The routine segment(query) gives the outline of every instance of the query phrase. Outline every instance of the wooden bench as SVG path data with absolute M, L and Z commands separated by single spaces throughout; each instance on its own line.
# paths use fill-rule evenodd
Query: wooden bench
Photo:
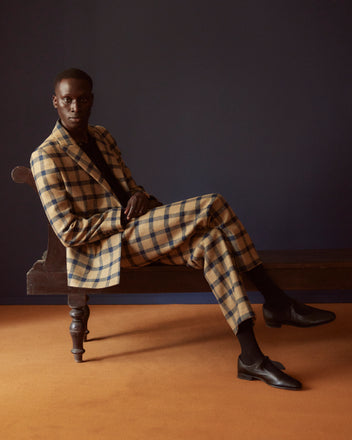
M 89 316 L 88 295 L 97 294 L 169 293 L 196 292 L 209 292 L 210 290 L 202 271 L 182 266 L 173 266 L 154 264 L 140 268 L 122 269 L 120 285 L 102 289 L 89 289 L 68 287 L 66 279 L 66 261 L 65 248 L 58 239 L 49 224 L 48 231 L 48 248 L 41 259 L 35 262 L 27 274 L 27 295 L 67 295 L 72 319 L 70 330 L 73 343 L 72 353 L 76 362 L 82 362 L 82 356 L 85 351 L 83 345 L 88 333 L 87 324 Z M 327 250 L 276 250 L 258 251 L 264 264 L 271 277 L 285 290 L 352 290 L 352 249 L 329 249 Z M 17 183 L 26 183 L 36 190 L 34 181 L 30 168 L 20 166 L 13 169 L 12 178 Z M 256 290 L 244 273 L 243 280 L 246 290 Z

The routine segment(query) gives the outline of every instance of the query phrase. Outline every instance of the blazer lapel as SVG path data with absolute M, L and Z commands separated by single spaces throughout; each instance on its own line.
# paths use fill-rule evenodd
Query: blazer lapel
M 92 177 L 101 185 L 103 186 L 105 190 L 114 194 L 111 187 L 105 179 L 100 171 L 85 152 L 76 143 L 59 121 L 57 121 L 56 125 L 52 133 L 55 137 L 57 141 L 60 145 L 63 151 L 69 156 L 85 171 Z
M 117 159 L 117 155 L 111 151 L 111 145 L 107 143 L 105 139 L 103 139 L 98 129 L 93 126 L 89 126 L 90 135 L 94 137 L 96 141 L 97 146 L 102 154 L 105 161 L 111 166 L 111 170 L 115 177 L 119 182 L 125 191 L 129 192 L 129 188 L 126 181 L 126 177 L 121 166 L 121 162 Z

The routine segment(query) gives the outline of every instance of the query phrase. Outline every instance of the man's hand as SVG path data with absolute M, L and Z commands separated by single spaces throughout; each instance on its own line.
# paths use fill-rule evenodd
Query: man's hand
M 129 200 L 127 206 L 124 212 L 126 216 L 128 221 L 132 218 L 138 217 L 144 214 L 150 209 L 149 204 L 149 200 L 145 193 L 140 191 L 137 191 Z

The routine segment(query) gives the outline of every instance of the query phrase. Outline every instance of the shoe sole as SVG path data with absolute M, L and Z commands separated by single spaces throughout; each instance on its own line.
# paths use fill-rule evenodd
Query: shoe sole
M 287 325 L 296 327 L 303 328 L 315 327 L 320 325 L 324 325 L 334 321 L 336 319 L 334 318 L 323 322 L 315 323 L 307 325 L 302 325 L 293 323 L 289 321 L 280 321 L 282 322 L 267 320 L 264 319 L 266 326 L 270 328 L 281 328 L 283 324 L 284 325 Z

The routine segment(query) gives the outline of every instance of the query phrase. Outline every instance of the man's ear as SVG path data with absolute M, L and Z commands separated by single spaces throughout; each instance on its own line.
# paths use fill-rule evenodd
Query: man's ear
M 58 105 L 57 99 L 56 95 L 53 95 L 52 98 L 52 102 L 55 109 L 57 109 Z

